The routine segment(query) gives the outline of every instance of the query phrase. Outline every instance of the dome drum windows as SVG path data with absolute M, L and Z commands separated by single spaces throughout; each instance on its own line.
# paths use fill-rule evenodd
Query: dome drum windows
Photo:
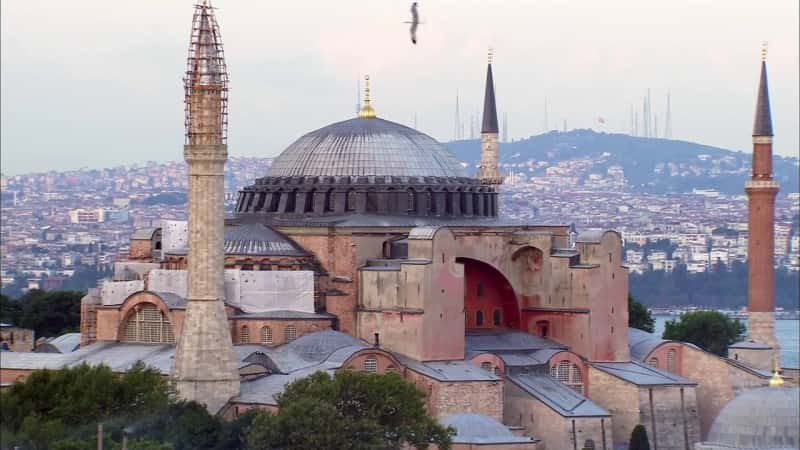
M 239 192 L 236 211 L 240 214 L 293 215 L 338 215 L 349 212 L 353 213 L 449 217 L 497 217 L 496 193 L 489 189 L 474 184 L 474 180 L 463 178 L 456 179 L 414 178 L 409 180 L 404 177 L 386 177 L 385 184 L 378 182 L 377 177 L 362 177 L 358 180 L 348 177 L 343 180 L 326 179 L 321 182 L 318 178 L 280 179 L 263 179 Z

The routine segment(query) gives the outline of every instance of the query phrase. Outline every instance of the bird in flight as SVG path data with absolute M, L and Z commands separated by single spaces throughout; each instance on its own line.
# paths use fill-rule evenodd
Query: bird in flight
M 411 7 L 411 11 L 412 17 L 410 31 L 411 40 L 413 44 L 417 44 L 416 31 L 419 24 L 419 17 L 417 9 L 417 2 L 413 2 Z

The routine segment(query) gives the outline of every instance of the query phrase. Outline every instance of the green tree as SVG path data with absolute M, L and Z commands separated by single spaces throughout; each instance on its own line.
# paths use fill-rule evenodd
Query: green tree
M 727 350 L 729 345 L 742 339 L 746 330 L 742 322 L 730 318 L 726 315 L 715 311 L 696 311 L 683 314 L 676 320 L 666 321 L 663 339 L 682 341 L 692 343 L 709 352 L 722 356 L 727 356 Z
M 400 449 L 406 444 L 423 450 L 433 443 L 441 449 L 450 448 L 453 430 L 440 425 L 425 412 L 425 394 L 396 374 L 373 375 L 350 371 L 342 371 L 332 377 L 326 373 L 319 372 L 289 384 L 277 399 L 279 411 L 276 415 L 261 413 L 254 418 L 247 437 L 248 449 L 300 449 L 317 448 L 340 449 Z
M 0 322 L 14 324 L 14 325 L 18 324 L 19 319 L 22 310 L 20 302 L 13 300 L 6 295 L 0 293 Z
M 640 424 L 635 426 L 632 432 L 630 440 L 628 450 L 650 450 L 650 447 L 645 427 Z
M 80 324 L 80 301 L 84 294 L 78 291 L 52 291 L 32 290 L 23 295 L 19 300 L 22 309 L 17 326 L 34 329 L 36 336 L 55 336 L 68 332 L 78 331 Z
M 174 392 L 169 382 L 157 371 L 139 362 L 123 375 L 114 374 L 107 366 L 94 366 L 82 365 L 55 371 L 47 370 L 35 371 L 24 381 L 13 384 L 8 390 L 0 393 L 0 422 L 13 432 L 26 431 L 34 432 L 43 423 L 57 422 L 66 426 L 77 426 L 115 417 L 127 417 L 150 414 L 165 408 L 173 401 Z
M 655 322 L 650 312 L 645 305 L 638 302 L 629 294 L 628 299 L 629 327 L 635 328 L 652 333 L 654 332 L 654 326 Z

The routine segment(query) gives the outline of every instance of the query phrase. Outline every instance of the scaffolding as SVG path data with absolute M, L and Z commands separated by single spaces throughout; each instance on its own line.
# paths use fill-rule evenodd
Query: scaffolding
M 211 6 L 205 1 L 195 5 L 187 62 L 186 76 L 184 80 L 185 100 L 185 130 L 186 144 L 225 144 L 227 139 L 227 129 L 228 77 L 220 31 Z

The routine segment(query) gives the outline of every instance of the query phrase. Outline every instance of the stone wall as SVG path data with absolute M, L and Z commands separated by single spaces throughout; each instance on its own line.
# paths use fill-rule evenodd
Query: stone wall
M 33 350 L 35 342 L 34 331 L 35 330 L 17 327 L 5 327 L 0 328 L 0 345 L 3 349 L 18 352 L 29 352 Z
M 612 429 L 612 440 L 615 445 L 628 442 L 633 428 L 640 423 L 640 407 L 638 387 L 590 366 L 588 371 L 591 390 L 590 399 L 611 414 L 613 418 Z
M 415 385 L 426 394 L 427 408 L 430 415 L 437 418 L 453 414 L 469 412 L 490 416 L 502 422 L 503 418 L 503 385 L 501 381 L 451 382 L 443 382 L 430 378 L 407 368 L 405 375 L 407 380 Z
M 547 450 L 581 450 L 588 440 L 594 441 L 596 450 L 612 450 L 612 421 L 610 417 L 565 417 L 526 392 L 511 381 L 506 381 L 505 386 L 504 401 L 505 405 L 503 422 L 508 425 L 523 426 L 527 434 L 541 440 L 545 443 Z

